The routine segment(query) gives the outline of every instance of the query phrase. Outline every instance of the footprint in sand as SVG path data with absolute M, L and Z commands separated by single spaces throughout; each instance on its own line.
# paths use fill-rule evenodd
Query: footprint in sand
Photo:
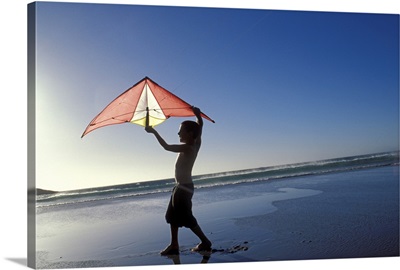
M 235 253 L 241 251 L 247 251 L 249 249 L 248 246 L 245 246 L 249 243 L 246 241 L 242 244 L 236 245 L 230 248 L 224 249 L 212 249 L 212 253 L 220 252 L 223 253 Z

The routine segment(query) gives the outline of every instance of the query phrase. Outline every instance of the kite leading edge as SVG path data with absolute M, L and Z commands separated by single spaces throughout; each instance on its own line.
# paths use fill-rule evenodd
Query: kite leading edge
M 192 106 L 156 83 L 149 78 L 146 77 L 131 87 L 116 98 L 99 113 L 89 124 L 83 133 L 81 138 L 90 132 L 101 127 L 129 122 L 143 126 L 155 126 L 163 122 L 170 117 L 187 117 L 194 116 Z M 202 112 L 202 117 L 214 123 L 216 122 Z

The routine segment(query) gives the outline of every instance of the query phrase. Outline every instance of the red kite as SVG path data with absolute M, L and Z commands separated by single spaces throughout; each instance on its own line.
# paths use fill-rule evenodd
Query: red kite
M 116 98 L 97 115 L 90 123 L 85 130 L 81 137 L 96 129 L 101 127 L 129 122 L 143 126 L 155 126 L 163 122 L 170 117 L 185 117 L 194 116 L 191 105 L 184 101 L 156 83 L 146 76 L 145 78 L 141 80 Z M 214 123 L 214 121 L 206 115 L 202 113 L 202 117 Z

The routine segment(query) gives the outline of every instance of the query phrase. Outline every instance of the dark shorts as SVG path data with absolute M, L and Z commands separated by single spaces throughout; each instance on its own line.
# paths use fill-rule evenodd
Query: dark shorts
M 182 227 L 193 228 L 197 226 L 197 221 L 192 213 L 192 200 L 194 189 L 194 184 L 177 184 L 173 189 L 169 204 L 165 216 L 167 223 L 174 225 L 178 227 Z

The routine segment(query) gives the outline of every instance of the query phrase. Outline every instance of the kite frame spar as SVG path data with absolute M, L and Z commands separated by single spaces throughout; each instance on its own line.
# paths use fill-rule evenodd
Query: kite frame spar
M 159 85 L 148 77 L 145 77 L 121 94 L 105 107 L 88 125 L 82 135 L 81 138 L 92 131 L 101 127 L 129 122 L 143 126 L 156 126 L 171 117 L 187 117 L 194 116 L 192 106 L 180 98 Z M 216 122 L 203 113 L 200 113 L 202 117 L 214 123 Z

